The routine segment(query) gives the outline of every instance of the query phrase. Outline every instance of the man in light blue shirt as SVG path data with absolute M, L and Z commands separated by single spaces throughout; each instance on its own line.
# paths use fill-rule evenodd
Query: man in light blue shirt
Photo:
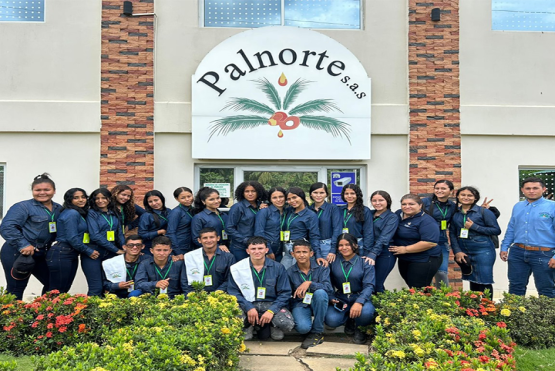
M 521 190 L 527 200 L 517 203 L 514 207 L 501 248 L 500 257 L 503 261 L 508 261 L 509 293 L 523 296 L 525 294 L 530 275 L 533 274 L 538 293 L 551 298 L 555 298 L 555 202 L 543 198 L 546 188 L 544 181 L 538 178 L 528 178 L 523 181 Z M 510 247 L 510 255 L 508 251 Z

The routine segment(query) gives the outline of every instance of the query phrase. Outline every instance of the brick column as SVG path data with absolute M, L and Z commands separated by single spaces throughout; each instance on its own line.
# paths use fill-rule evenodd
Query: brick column
M 154 99 L 153 95 L 154 73 L 154 16 L 132 17 L 122 16 L 123 0 L 102 0 L 101 110 L 101 124 L 100 182 L 101 186 L 110 188 L 118 184 L 127 184 L 136 191 L 135 200 L 141 199 L 144 193 L 153 188 L 154 174 Z M 154 13 L 154 0 L 133 0 L 134 13 Z
M 425 197 L 429 195 L 436 180 L 443 179 L 452 180 L 457 188 L 461 184 L 461 164 L 459 63 L 459 0 L 427 1 L 409 0 L 409 85 L 410 125 L 410 191 Z M 460 270 L 453 261 L 452 254 L 449 269 L 449 276 L 452 287 L 462 288 Z M 441 8 L 441 20 L 436 22 L 431 21 L 431 8 Z

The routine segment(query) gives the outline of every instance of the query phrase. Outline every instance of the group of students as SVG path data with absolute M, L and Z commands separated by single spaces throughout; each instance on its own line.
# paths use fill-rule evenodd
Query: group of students
M 291 330 L 295 325 L 300 332 L 308 334 L 305 346 L 322 342 L 323 320 L 332 328 L 346 323 L 346 333 L 355 334 L 355 342 L 365 342 L 365 335 L 357 329 L 370 323 L 374 311 L 370 295 L 385 290 L 384 282 L 398 260 L 399 273 L 410 288 L 430 285 L 435 275 L 437 284 L 448 283 L 447 272 L 449 245 L 453 247 L 456 261 L 463 267 L 463 279 L 471 281 L 471 289 L 492 291 L 495 252 L 492 238 L 501 232 L 488 203 L 478 206 L 479 194 L 474 187 L 463 187 L 456 192 L 458 205 L 449 199 L 455 189 L 449 180 L 436 181 L 433 197 L 422 199 L 413 193 L 402 196 L 400 210 L 393 213 L 391 196 L 385 191 L 375 191 L 370 198 L 373 209 L 366 208 L 361 188 L 353 184 L 346 185 L 340 193 L 345 205 L 337 206 L 327 202 L 328 190 L 324 183 L 314 183 L 309 190 L 311 205 L 300 187 L 264 189 L 260 183 L 251 180 L 241 183 L 235 191 L 236 202 L 228 212 L 220 212 L 221 199 L 217 190 L 203 186 L 195 196 L 190 188 L 180 186 L 173 194 L 179 205 L 172 210 L 166 207 L 164 195 L 156 189 L 145 194 L 142 208 L 134 202 L 133 189 L 119 184 L 110 191 L 104 188 L 97 189 L 89 196 L 82 188 L 72 188 L 65 193 L 63 207 L 52 201 L 56 186 L 46 173 L 36 177 L 32 184 L 33 199 L 14 204 L 1 222 L 0 233 L 6 241 L 0 253 L 9 292 L 21 298 L 31 273 L 44 285 L 44 291 L 56 289 L 64 293 L 70 289 L 77 271 L 79 258 L 88 283 L 88 295 L 101 295 L 107 291 L 125 297 L 158 290 L 172 296 L 178 293 L 191 291 L 190 282 L 199 281 L 213 289 L 222 289 L 237 297 L 246 317 L 248 338 L 257 327 L 259 338 L 280 338 L 280 329 Z M 21 261 L 31 257 L 34 264 L 28 275 L 21 271 Z M 290 299 L 293 316 L 287 311 Z

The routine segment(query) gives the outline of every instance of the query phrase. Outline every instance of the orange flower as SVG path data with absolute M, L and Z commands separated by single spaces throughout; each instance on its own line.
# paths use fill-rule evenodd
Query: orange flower
M 86 326 L 85 324 L 80 324 L 78 328 L 78 332 L 81 333 L 85 332 Z

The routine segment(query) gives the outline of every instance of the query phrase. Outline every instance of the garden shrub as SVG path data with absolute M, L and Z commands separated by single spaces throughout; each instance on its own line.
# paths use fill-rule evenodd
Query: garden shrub
M 0 371 L 13 371 L 17 369 L 17 362 L 15 361 L 0 361 Z

